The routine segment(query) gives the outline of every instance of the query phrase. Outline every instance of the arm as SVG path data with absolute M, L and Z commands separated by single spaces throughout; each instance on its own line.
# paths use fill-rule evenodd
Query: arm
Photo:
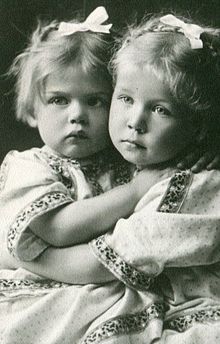
M 133 181 L 125 185 L 118 187 L 103 194 L 90 199 L 74 202 L 64 206 L 60 207 L 38 217 L 30 223 L 30 228 L 34 233 L 47 242 L 55 246 L 67 246 L 76 244 L 86 242 L 104 233 L 116 223 L 118 219 L 130 215 L 133 211 L 136 204 L 145 193 L 165 172 L 153 170 L 151 171 L 144 171 L 137 176 Z
M 95 253 L 116 276 L 118 272 L 110 268 L 113 266 L 111 260 L 114 256 L 114 252 L 124 261 L 130 264 L 137 269 L 144 272 L 149 276 L 159 275 L 165 268 L 172 267 L 182 267 L 208 265 L 213 264 L 220 261 L 220 252 L 219 248 L 220 238 L 220 222 L 219 209 L 220 185 L 219 181 L 220 175 L 219 171 L 213 171 L 194 176 L 194 182 L 192 183 L 188 180 L 189 189 L 177 183 L 171 183 L 165 198 L 161 201 L 161 195 L 159 198 L 158 188 L 155 188 L 155 194 L 151 193 L 144 205 L 142 199 L 142 209 L 132 215 L 127 219 L 123 219 L 119 220 L 112 234 L 109 233 L 100 239 L 93 240 L 92 244 Z M 173 195 L 173 204 L 169 203 L 170 206 L 162 209 L 167 212 L 162 212 L 157 210 L 160 203 L 160 211 L 167 201 L 172 201 Z M 185 209 L 186 213 L 179 213 L 176 204 L 179 200 L 181 206 Z M 106 250 L 112 250 L 114 251 L 106 260 L 105 253 Z M 99 248 L 105 247 L 106 244 L 109 247 L 104 250 Z
M 41 255 L 31 262 L 19 262 L 18 264 L 22 267 L 32 272 L 40 275 L 44 277 L 62 282 L 73 284 L 105 283 L 114 280 L 115 278 L 97 259 L 87 244 L 77 246 L 65 248 L 47 248 Z
M 215 216 L 201 215 L 177 214 L 157 213 L 151 214 L 147 212 L 144 214 L 136 214 L 128 219 L 119 221 L 112 235 L 107 234 L 105 238 L 106 243 L 124 260 L 138 269 L 151 276 L 160 274 L 165 268 L 172 267 L 183 267 L 205 265 L 213 264 L 220 261 L 220 253 L 219 249 L 220 237 L 220 217 Z
M 133 183 L 129 183 L 129 184 L 121 186 L 93 198 L 77 201 L 57 208 L 38 217 L 30 223 L 30 227 L 33 232 L 47 242 L 55 246 L 67 246 L 76 244 L 86 242 L 95 237 L 100 235 L 105 232 L 116 223 L 117 219 L 131 214 L 137 202 L 137 200 Z

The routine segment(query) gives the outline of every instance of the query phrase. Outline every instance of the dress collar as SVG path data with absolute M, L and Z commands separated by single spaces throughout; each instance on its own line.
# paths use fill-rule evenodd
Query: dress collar
M 112 152 L 108 149 L 103 150 L 99 152 L 98 153 L 84 159 L 74 159 L 60 155 L 48 146 L 44 145 L 41 149 L 42 153 L 46 154 L 48 158 L 61 163 L 71 163 L 69 164 L 74 165 L 77 167 L 82 167 L 80 168 L 87 167 L 91 167 L 91 166 L 95 167 L 95 166 L 99 167 L 104 166 L 111 163 L 112 161 Z

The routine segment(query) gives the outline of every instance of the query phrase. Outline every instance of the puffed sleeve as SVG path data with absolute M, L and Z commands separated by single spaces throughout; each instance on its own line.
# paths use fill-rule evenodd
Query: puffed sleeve
M 220 171 L 205 172 L 193 176 L 189 171 L 184 173 L 175 174 L 167 184 L 166 192 L 161 195 L 158 188 L 164 191 L 165 181 L 152 188 L 141 201 L 135 213 L 127 219 L 123 219 L 119 220 L 115 227 L 114 231 L 92 241 L 91 244 L 93 250 L 101 262 L 117 276 L 118 267 L 113 264 L 111 256 L 117 255 L 120 259 L 139 271 L 145 274 L 149 277 L 154 277 L 161 273 L 166 267 L 182 267 L 204 265 L 212 264 L 220 261 L 220 252 L 219 248 L 220 240 L 220 215 L 219 211 L 220 197 Z M 111 252 L 106 260 L 106 254 L 107 250 Z
M 2 164 L 0 178 L 0 213 L 2 245 L 6 245 L 10 253 L 18 259 L 26 261 L 31 260 L 35 258 L 48 247 L 48 243 L 39 238 L 30 230 L 29 226 L 32 220 L 39 216 L 66 203 L 73 202 L 68 190 L 60 180 L 58 174 L 53 171 L 39 153 L 39 150 L 35 149 L 21 153 L 16 151 L 9 152 Z

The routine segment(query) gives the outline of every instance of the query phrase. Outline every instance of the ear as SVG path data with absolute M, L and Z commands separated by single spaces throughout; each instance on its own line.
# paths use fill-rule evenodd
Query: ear
M 29 126 L 33 128 L 36 128 L 38 123 L 37 118 L 34 112 L 34 109 L 32 108 L 30 109 L 28 109 L 28 111 L 26 119 Z
M 36 118 L 33 116 L 28 115 L 30 116 L 27 118 L 27 122 L 30 127 L 35 128 L 37 127 L 37 123 L 38 123 Z

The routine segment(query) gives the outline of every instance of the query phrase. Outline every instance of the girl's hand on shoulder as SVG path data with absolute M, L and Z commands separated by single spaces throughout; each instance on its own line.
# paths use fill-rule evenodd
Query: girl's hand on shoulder
M 198 173 L 205 169 L 207 170 L 218 169 L 220 168 L 220 154 L 215 151 L 211 150 L 207 150 L 206 152 L 202 151 L 198 148 L 194 150 L 194 151 L 190 153 L 180 161 L 177 165 L 178 169 L 190 168 L 194 173 Z

